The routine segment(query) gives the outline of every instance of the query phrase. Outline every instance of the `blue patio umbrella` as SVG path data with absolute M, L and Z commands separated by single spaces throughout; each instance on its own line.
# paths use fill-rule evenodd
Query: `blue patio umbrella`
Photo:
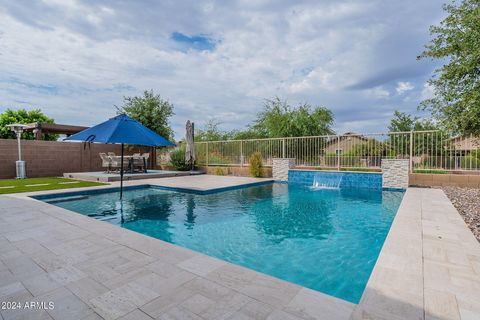
M 156 147 L 163 146 L 174 146 L 176 145 L 124 114 L 121 114 L 95 126 L 91 127 L 71 136 L 70 136 L 63 140 L 76 141 L 81 141 L 94 143 L 115 144 L 121 144 L 121 166 L 120 175 L 121 179 L 120 188 L 120 200 L 123 195 L 123 168 L 124 144 L 139 145 Z

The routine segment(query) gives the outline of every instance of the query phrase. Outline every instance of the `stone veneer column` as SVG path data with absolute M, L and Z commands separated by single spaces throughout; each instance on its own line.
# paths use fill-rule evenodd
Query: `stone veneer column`
M 288 173 L 289 169 L 294 168 L 295 164 L 295 158 L 274 158 L 273 161 L 272 175 L 274 180 L 281 181 L 288 181 Z
M 387 188 L 401 188 L 406 189 L 409 184 L 409 159 L 382 159 L 381 167 L 383 174 L 383 180 L 382 187 Z

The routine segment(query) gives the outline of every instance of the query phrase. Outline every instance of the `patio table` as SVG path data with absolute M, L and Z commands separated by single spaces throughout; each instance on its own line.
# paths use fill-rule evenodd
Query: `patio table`
M 134 163 L 134 159 L 138 157 L 128 156 L 130 155 L 125 155 L 123 156 L 124 160 L 127 160 L 127 171 L 131 172 L 129 173 L 134 173 L 135 168 Z M 144 167 L 143 173 L 147 173 L 146 162 L 146 161 L 145 157 L 141 157 L 139 158 L 143 159 L 143 169 Z M 118 161 L 119 163 L 121 160 L 121 156 L 112 156 L 111 158 Z

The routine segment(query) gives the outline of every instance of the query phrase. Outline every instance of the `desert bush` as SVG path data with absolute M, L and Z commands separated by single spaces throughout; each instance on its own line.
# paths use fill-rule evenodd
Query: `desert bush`
M 463 157 L 461 161 L 461 165 L 462 169 L 480 169 L 480 159 L 478 158 L 473 155 L 469 155 L 464 157 Z
M 185 149 L 184 147 L 180 147 L 170 152 L 170 162 L 173 167 L 177 170 L 182 171 L 186 171 L 190 169 L 190 165 L 185 161 Z
M 262 177 L 263 175 L 263 170 L 262 157 L 261 153 L 257 152 L 251 155 L 249 159 L 249 163 L 250 167 L 249 166 L 250 174 L 254 177 Z
M 215 175 L 217 175 L 221 176 L 225 175 L 225 173 L 223 169 L 224 168 L 218 167 L 215 169 Z

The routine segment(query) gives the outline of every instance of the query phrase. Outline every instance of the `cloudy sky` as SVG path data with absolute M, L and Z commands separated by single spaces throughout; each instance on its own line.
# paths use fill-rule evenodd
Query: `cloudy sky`
M 176 113 L 171 122 L 178 138 L 182 138 L 184 121 L 191 119 L 201 128 L 210 118 L 220 121 L 224 129 L 241 128 L 252 120 L 261 109 L 263 99 L 278 96 L 294 104 L 305 102 L 330 108 L 335 114 L 335 129 L 339 132 L 371 132 L 384 131 L 395 109 L 416 114 L 419 101 L 432 94 L 426 82 L 437 65 L 430 61 L 417 61 L 416 57 L 429 39 L 428 27 L 439 22 L 444 16 L 441 0 L 311 0 L 164 1 L 148 0 L 115 1 L 103 0 L 0 0 L 0 112 L 7 108 L 40 108 L 59 123 L 85 125 L 92 125 L 116 114 L 114 105 L 122 105 L 123 96 L 139 95 L 144 89 L 151 89 L 174 104 Z

